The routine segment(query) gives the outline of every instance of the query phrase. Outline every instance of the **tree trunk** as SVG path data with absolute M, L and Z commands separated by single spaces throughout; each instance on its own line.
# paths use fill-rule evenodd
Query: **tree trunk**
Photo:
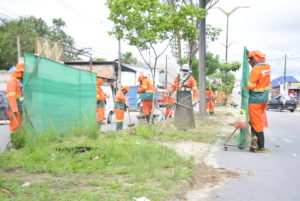
M 206 103 L 205 96 L 206 82 L 205 84 L 206 78 L 206 22 L 205 17 L 204 19 L 200 19 L 199 32 L 200 33 L 199 40 L 199 108 L 200 118 L 202 118 L 202 119 L 206 117 Z M 205 9 L 206 4 L 206 0 L 199 0 L 199 7 Z

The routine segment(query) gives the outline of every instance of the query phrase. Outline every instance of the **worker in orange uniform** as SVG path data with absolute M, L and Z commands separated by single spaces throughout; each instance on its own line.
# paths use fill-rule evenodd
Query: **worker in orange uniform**
M 163 97 L 165 101 L 165 119 L 169 118 L 167 117 L 172 117 L 172 111 L 174 104 L 175 99 L 172 95 L 172 92 L 168 91 L 170 92 L 166 92 L 165 96 L 163 96 Z
M 126 102 L 126 94 L 130 91 L 128 86 L 125 86 L 123 87 L 117 91 L 115 99 L 116 99 L 114 109 L 114 111 L 116 115 L 116 131 L 121 130 L 123 129 L 124 115 L 124 111 L 126 108 L 127 103 Z
M 270 86 L 270 73 L 271 75 L 270 65 L 265 63 L 265 54 L 264 54 L 257 50 L 249 52 L 248 57 L 249 60 L 249 64 L 253 67 L 250 73 L 250 76 L 247 85 L 248 90 L 249 88 L 249 106 L 248 104 L 251 129 L 252 136 L 257 136 L 257 142 L 258 148 L 256 149 L 250 146 L 250 151 L 265 152 L 264 143 L 263 119 L 263 114 L 266 109 L 268 101 L 269 92 Z
M 104 80 L 102 78 L 98 77 L 97 80 L 97 86 L 96 90 L 97 98 L 96 96 L 97 102 L 97 110 L 96 108 L 97 114 L 97 122 L 99 126 L 100 129 L 101 127 L 101 126 L 104 121 L 105 114 L 105 110 L 106 98 L 109 98 L 109 95 L 108 95 L 102 91 L 101 86 L 104 82 Z
M 145 76 L 144 75 L 140 75 L 138 79 L 139 83 L 140 83 L 140 87 L 138 90 L 139 95 L 139 99 L 141 99 L 143 104 L 142 109 L 144 115 L 149 125 L 150 120 L 150 116 L 152 111 L 153 95 L 154 88 L 151 81 Z
M 16 68 L 12 73 L 7 82 L 7 90 L 8 106 L 7 113 L 10 120 L 10 129 L 11 133 L 12 133 L 16 132 L 21 125 L 22 123 L 22 95 L 22 91 L 21 87 L 22 87 L 21 83 L 23 79 L 24 65 L 23 63 L 17 63 Z
M 212 90 L 212 88 L 207 88 L 206 91 L 206 107 L 209 111 L 210 116 L 211 115 L 214 115 L 214 102 L 216 97 Z
M 176 90 L 176 109 L 175 113 L 174 122 L 175 127 L 179 128 L 180 129 L 195 128 L 195 123 L 193 107 L 198 102 L 199 96 L 197 88 L 197 85 L 195 80 L 191 74 L 191 72 L 190 68 L 188 64 L 184 64 L 181 68 L 180 72 L 175 78 L 173 83 L 171 87 L 171 91 L 173 94 Z
M 227 94 L 226 96 L 225 92 L 221 92 L 222 104 L 222 105 L 226 106 L 227 102 Z

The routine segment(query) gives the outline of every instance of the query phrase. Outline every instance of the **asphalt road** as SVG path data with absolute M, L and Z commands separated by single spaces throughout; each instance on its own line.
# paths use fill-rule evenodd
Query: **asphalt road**
M 8 143 L 10 139 L 9 130 L 9 126 L 7 125 L 0 125 L 0 152 L 2 152 L 6 150 L 7 146 Z
M 287 111 L 286 112 L 268 111 L 267 114 L 270 127 L 265 129 L 265 147 L 271 150 L 266 153 L 251 153 L 246 150 L 240 150 L 234 147 L 230 147 L 225 152 L 220 145 L 218 151 L 214 153 L 218 166 L 239 171 L 243 175 L 239 179 L 227 179 L 225 184 L 217 188 L 207 197 L 206 201 L 292 201 L 300 201 L 300 195 L 299 191 L 300 183 L 300 112 L 291 113 Z

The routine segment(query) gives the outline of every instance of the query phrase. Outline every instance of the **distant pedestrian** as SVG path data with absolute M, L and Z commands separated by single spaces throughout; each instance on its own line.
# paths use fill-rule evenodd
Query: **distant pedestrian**
M 216 97 L 212 90 L 212 88 L 207 88 L 206 91 L 206 107 L 209 111 L 209 115 L 214 115 L 214 102 Z
M 264 141 L 263 118 L 263 114 L 265 111 L 267 106 L 270 86 L 270 73 L 271 75 L 270 65 L 265 63 L 265 54 L 264 54 L 257 50 L 249 52 L 248 56 L 249 64 L 253 67 L 251 71 L 247 87 L 249 90 L 249 113 L 251 129 L 252 136 L 257 136 L 257 143 L 258 147 L 256 151 L 252 146 L 249 151 L 265 152 Z
M 174 103 L 175 99 L 172 95 L 172 92 L 168 91 L 163 97 L 165 101 L 165 119 L 169 118 L 167 117 L 172 117 L 172 110 L 174 106 Z

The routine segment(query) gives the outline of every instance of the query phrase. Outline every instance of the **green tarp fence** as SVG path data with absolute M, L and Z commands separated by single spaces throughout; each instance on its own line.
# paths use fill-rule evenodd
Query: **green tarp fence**
M 23 93 L 24 97 L 23 102 L 23 128 L 28 129 L 33 133 L 40 135 L 45 133 L 61 135 L 74 134 L 83 134 L 83 132 L 88 132 L 96 125 L 96 74 L 91 72 L 77 69 L 52 60 L 26 53 L 24 56 L 24 65 L 25 63 L 23 86 Z
M 242 78 L 241 83 L 241 109 L 245 110 L 246 112 L 246 117 L 247 123 L 249 120 L 248 109 L 249 91 L 247 87 L 247 83 L 249 78 L 249 66 L 247 56 L 248 55 L 246 47 L 244 47 L 243 60 Z M 237 140 L 238 146 L 241 150 L 242 149 L 249 143 L 249 139 L 245 129 L 241 129 L 239 135 L 238 133 Z

